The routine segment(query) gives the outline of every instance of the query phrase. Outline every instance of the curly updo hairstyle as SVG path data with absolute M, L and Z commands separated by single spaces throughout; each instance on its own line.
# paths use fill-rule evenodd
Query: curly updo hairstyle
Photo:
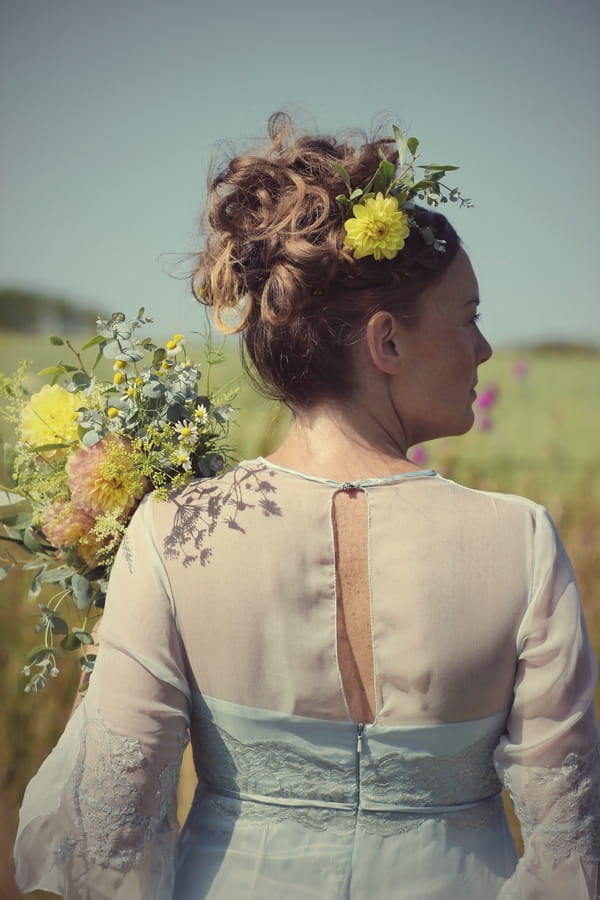
M 397 149 L 393 138 L 368 139 L 355 133 L 342 139 L 317 135 L 298 135 L 288 114 L 278 112 L 269 119 L 267 146 L 236 156 L 209 181 L 205 218 L 206 240 L 192 276 L 193 293 L 200 302 L 212 306 L 217 327 L 228 333 L 243 332 L 242 354 L 246 370 L 266 395 L 285 401 L 290 407 L 308 407 L 322 400 L 348 398 L 355 387 L 351 350 L 373 314 L 382 309 L 406 320 L 407 327 L 419 317 L 419 296 L 444 274 L 460 247 L 458 236 L 444 216 L 418 206 L 413 215 L 419 225 L 431 225 L 437 238 L 446 241 L 445 254 L 425 245 L 418 228 L 412 228 L 404 247 L 393 260 L 355 259 L 344 244 L 344 212 L 336 197 L 347 190 L 332 161 L 340 162 L 348 172 L 353 187 L 365 187 L 383 158 L 397 164 Z M 250 360 L 259 376 L 257 383 Z

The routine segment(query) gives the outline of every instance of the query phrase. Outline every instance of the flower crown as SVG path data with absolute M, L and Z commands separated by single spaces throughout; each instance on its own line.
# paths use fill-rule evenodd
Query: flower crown
M 375 260 L 392 259 L 402 250 L 412 228 L 418 229 L 425 244 L 440 252 L 446 252 L 445 241 L 437 239 L 431 226 L 419 226 L 411 212 L 415 209 L 414 198 L 425 200 L 429 206 L 436 207 L 441 203 L 460 202 L 460 206 L 473 207 L 472 201 L 463 197 L 457 188 L 449 189 L 442 181 L 448 171 L 457 171 L 458 166 L 430 164 L 416 167 L 423 170 L 422 178 L 414 173 L 419 141 L 414 137 L 406 137 L 396 125 L 392 128 L 398 151 L 398 166 L 384 158 L 365 188 L 352 188 L 349 174 L 340 163 L 333 161 L 333 165 L 343 180 L 348 192 L 337 196 L 345 211 L 345 231 L 344 246 L 351 250 L 355 259 L 373 256 Z

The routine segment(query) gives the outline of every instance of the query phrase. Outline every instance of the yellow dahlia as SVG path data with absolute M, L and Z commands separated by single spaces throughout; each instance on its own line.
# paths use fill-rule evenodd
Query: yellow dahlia
M 131 512 L 150 485 L 147 478 L 140 472 L 140 461 L 133 448 L 132 442 L 128 438 L 115 435 L 109 435 L 91 447 L 83 447 L 71 455 L 66 466 L 69 486 L 73 504 L 95 518 L 106 514 L 120 516 Z
M 398 200 L 394 197 L 384 197 L 380 191 L 375 197 L 354 205 L 352 218 L 345 221 L 344 225 L 346 232 L 344 244 L 353 251 L 354 258 L 359 259 L 371 255 L 377 260 L 394 258 L 403 247 L 410 231 L 406 213 L 398 207 Z
M 33 395 L 21 412 L 20 427 L 20 435 L 23 441 L 35 448 L 43 445 L 61 443 L 71 443 L 78 439 L 76 419 L 79 402 L 78 395 L 58 385 L 43 385 L 40 391 Z M 46 456 L 52 458 L 64 455 L 64 449 L 45 451 Z

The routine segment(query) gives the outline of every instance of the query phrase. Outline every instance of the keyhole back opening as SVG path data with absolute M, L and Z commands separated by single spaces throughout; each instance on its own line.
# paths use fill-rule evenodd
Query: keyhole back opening
M 376 708 L 369 559 L 368 496 L 364 490 L 344 485 L 343 489 L 334 494 L 332 508 L 336 572 L 336 632 L 338 664 L 346 703 L 354 720 L 363 723 L 372 723 L 376 717 Z

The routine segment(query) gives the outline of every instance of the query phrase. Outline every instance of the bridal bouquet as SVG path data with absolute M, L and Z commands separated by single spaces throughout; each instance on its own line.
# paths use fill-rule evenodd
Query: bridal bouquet
M 78 651 L 83 672 L 91 671 L 94 662 L 92 629 L 103 608 L 109 573 L 126 526 L 143 495 L 152 490 L 157 501 L 166 498 L 168 488 L 220 472 L 226 464 L 228 427 L 235 391 L 219 396 L 206 387 L 202 393 L 200 368 L 186 357 L 184 336 L 176 334 L 163 348 L 137 334 L 139 328 L 151 322 L 142 309 L 129 321 L 121 312 L 97 321 L 97 335 L 78 350 L 67 340 L 54 336 L 49 340 L 72 353 L 72 363 L 61 362 L 39 373 L 50 380 L 31 396 L 25 386 L 26 364 L 2 383 L 7 418 L 12 422 L 16 436 L 15 446 L 5 446 L 5 467 L 10 484 L 0 486 L 0 571 L 2 577 L 15 567 L 30 574 L 29 600 L 38 601 L 43 588 L 50 597 L 38 605 L 40 617 L 35 629 L 41 641 L 29 654 L 24 670 L 26 692 L 41 690 L 59 672 L 58 661 L 68 651 Z M 209 368 L 219 358 L 209 348 L 206 355 Z M 86 353 L 94 352 L 95 360 L 90 368 L 83 360 Z M 103 368 L 111 373 L 103 381 L 98 373 Z

